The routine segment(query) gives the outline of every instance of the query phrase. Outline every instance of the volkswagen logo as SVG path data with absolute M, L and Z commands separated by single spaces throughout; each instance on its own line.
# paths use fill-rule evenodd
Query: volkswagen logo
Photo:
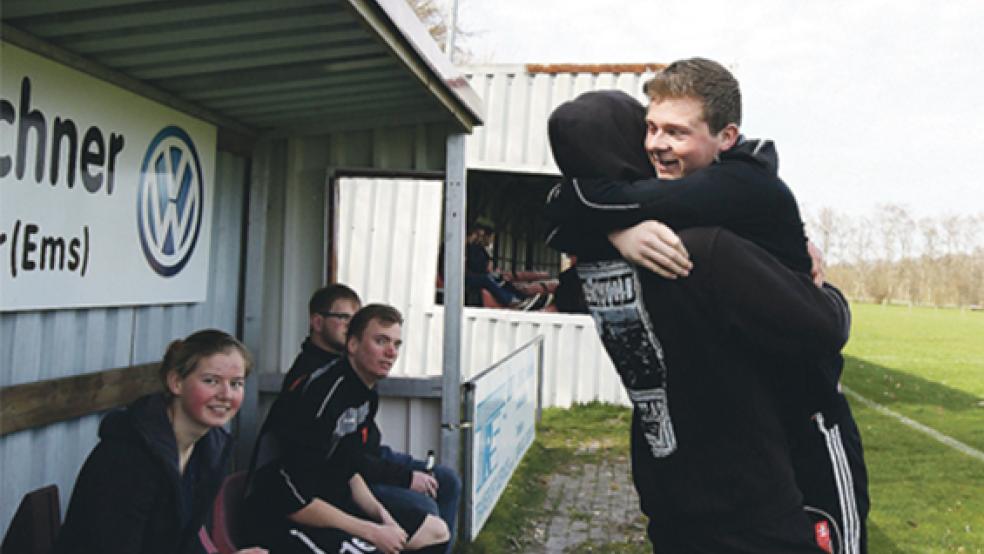
M 192 256 L 200 231 L 205 195 L 204 179 L 198 155 L 193 142 L 185 131 L 175 126 L 168 126 L 160 131 L 151 142 L 142 163 L 137 198 L 137 222 L 142 249 L 149 264 L 160 275 L 170 277 L 180 272 Z

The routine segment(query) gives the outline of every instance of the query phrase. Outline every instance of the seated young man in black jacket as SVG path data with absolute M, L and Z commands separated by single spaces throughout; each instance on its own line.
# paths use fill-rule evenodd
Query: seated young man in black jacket
M 327 552 L 331 554 L 348 554 L 379 551 L 388 554 L 409 550 L 443 554 L 450 535 L 446 524 L 438 517 L 413 506 L 383 506 L 371 492 L 362 476 L 368 472 L 367 441 L 378 407 L 377 382 L 386 377 L 396 360 L 402 340 L 402 316 L 391 306 L 373 304 L 360 309 L 348 323 L 344 354 L 307 375 L 299 385 L 290 387 L 274 402 L 258 439 L 245 494 L 251 533 L 256 541 L 278 553 Z
M 570 252 L 594 242 L 594 248 L 606 248 L 602 233 L 657 216 L 676 229 L 709 224 L 724 225 L 763 247 L 792 269 L 809 273 L 810 261 L 795 199 L 776 174 L 777 163 L 771 142 L 743 142 L 736 129 L 740 116 L 740 94 L 737 83 L 725 69 L 707 60 L 686 60 L 672 64 L 647 86 L 653 99 L 647 119 L 646 147 L 660 179 L 653 179 L 642 148 L 641 106 L 627 95 L 613 92 L 588 93 L 558 108 L 550 120 L 551 140 L 556 160 L 568 179 L 552 193 L 547 212 L 559 226 L 549 241 L 554 247 Z M 859 436 L 845 401 L 835 388 L 842 364 L 834 352 L 821 366 L 826 371 L 783 381 L 787 424 L 797 445 L 796 475 L 809 501 L 832 513 L 817 529 L 817 540 L 823 544 L 826 531 L 835 536 L 830 542 L 835 551 L 859 552 L 863 541 L 863 516 L 867 510 L 867 494 Z M 691 265 L 669 229 L 663 228 L 655 240 L 645 234 L 646 255 L 663 265 L 653 270 L 671 278 L 674 271 L 685 274 Z M 639 229 L 611 235 L 626 258 L 639 260 Z M 831 446 L 848 447 L 857 478 L 852 484 L 841 452 Z M 838 426 L 844 427 L 850 440 L 840 443 Z M 809 428 L 809 415 L 822 408 Z
M 421 509 L 444 520 L 453 538 L 456 528 L 457 511 L 461 490 L 461 481 L 454 469 L 438 463 L 427 471 L 426 462 L 383 445 L 381 433 L 374 420 L 367 428 L 364 459 L 361 474 L 373 494 L 388 510 Z M 280 394 L 284 396 L 286 402 L 295 397 L 291 392 L 304 386 L 309 376 L 317 370 L 335 362 L 344 353 L 349 321 L 361 307 L 361 298 L 352 288 L 340 283 L 334 283 L 314 291 L 309 301 L 309 334 L 283 381 Z

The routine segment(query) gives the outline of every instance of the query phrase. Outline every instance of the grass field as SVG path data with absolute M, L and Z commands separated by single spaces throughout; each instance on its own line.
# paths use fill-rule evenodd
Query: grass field
M 886 306 L 855 305 L 852 338 L 847 347 L 844 384 L 863 396 L 979 450 L 984 450 L 984 312 Z M 959 452 L 870 409 L 852 402 L 864 441 L 873 504 L 869 520 L 871 554 L 984 553 L 984 463 Z
M 864 305 L 855 305 L 852 338 L 846 349 L 845 385 L 863 396 L 979 450 L 984 450 L 984 312 Z M 926 554 L 945 553 L 984 554 L 984 464 L 857 402 L 851 402 L 863 436 L 869 472 L 872 505 L 869 523 L 870 554 Z M 546 410 L 534 444 L 475 545 L 460 545 L 456 552 L 469 554 L 523 551 L 525 538 L 534 533 L 545 493 L 545 475 L 562 470 L 584 442 L 602 440 L 605 447 L 592 455 L 623 455 L 627 451 L 628 409 L 591 404 L 568 410 Z M 649 551 L 638 543 L 592 548 L 592 552 L 640 554 Z

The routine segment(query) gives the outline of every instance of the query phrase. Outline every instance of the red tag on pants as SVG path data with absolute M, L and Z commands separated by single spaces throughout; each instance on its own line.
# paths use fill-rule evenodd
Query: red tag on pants
M 827 521 L 819 521 L 815 523 L 815 536 L 816 542 L 821 549 L 830 554 L 834 553 L 831 541 L 829 525 Z

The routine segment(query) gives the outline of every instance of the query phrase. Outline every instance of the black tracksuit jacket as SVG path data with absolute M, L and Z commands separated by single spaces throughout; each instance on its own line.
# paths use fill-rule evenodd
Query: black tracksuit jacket
M 380 483 L 409 488 L 412 477 L 412 471 L 407 467 L 384 460 L 378 455 L 381 443 L 381 432 L 373 419 L 369 426 L 365 444 L 366 445 L 361 474 L 368 484 Z M 289 388 L 302 386 L 312 372 L 333 362 L 339 358 L 338 354 L 324 350 L 307 338 L 303 343 L 301 350 L 285 377 L 280 390 L 283 395 Z
M 356 472 L 365 477 L 372 472 L 369 444 L 374 431 L 379 399 L 375 389 L 369 389 L 355 373 L 347 358 L 335 356 L 329 363 L 314 370 L 299 385 L 281 393 L 271 408 L 258 439 L 247 484 L 246 498 L 251 537 L 260 544 L 274 544 L 290 526 L 287 516 L 305 507 L 316 498 L 350 513 L 358 513 L 351 495 L 349 481 Z

